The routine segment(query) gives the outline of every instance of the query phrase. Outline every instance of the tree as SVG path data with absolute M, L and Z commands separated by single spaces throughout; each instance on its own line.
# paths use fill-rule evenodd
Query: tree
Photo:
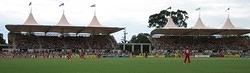
M 4 34 L 0 33 L 0 44 L 6 44 L 5 40 L 3 39 L 3 35 Z
M 3 47 L 4 49 L 3 45 L 7 43 L 5 41 L 3 38 L 3 34 L 0 33 L 0 52 Z
M 0 44 L 6 44 L 5 40 L 2 38 L 0 38 Z
M 170 11 L 171 7 L 170 7 L 165 10 L 160 11 L 160 13 L 157 13 L 149 16 L 149 22 L 148 20 L 149 26 L 147 27 L 151 28 L 152 27 L 161 28 L 165 26 L 168 21 L 166 17 L 170 17 L 172 18 L 174 23 L 178 26 L 181 27 L 185 27 L 186 29 L 187 25 L 186 21 L 189 17 L 188 18 L 188 14 L 187 12 L 183 10 L 179 10 L 179 9 L 176 11 Z
M 151 36 L 147 33 L 140 33 L 137 35 L 133 35 L 130 41 L 128 42 L 133 43 L 151 43 L 149 39 L 148 40 L 148 36 Z

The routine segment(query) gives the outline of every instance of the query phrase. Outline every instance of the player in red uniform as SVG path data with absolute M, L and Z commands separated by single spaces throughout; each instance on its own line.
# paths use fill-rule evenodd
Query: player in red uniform
M 191 63 L 190 58 L 190 51 L 188 47 L 187 46 L 184 50 L 184 63 L 186 63 L 184 64 Z
M 96 56 L 98 60 L 99 58 L 100 60 L 101 56 L 100 50 L 96 50 Z
M 67 59 L 70 60 L 71 60 L 72 56 L 72 52 L 73 51 L 69 50 L 67 55 Z
M 85 59 L 85 54 L 84 50 L 80 50 L 79 54 L 80 58 L 81 59 Z

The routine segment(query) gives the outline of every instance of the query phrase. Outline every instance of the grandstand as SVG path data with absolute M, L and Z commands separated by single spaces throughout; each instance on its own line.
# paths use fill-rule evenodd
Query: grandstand
M 77 53 L 82 49 L 86 50 L 87 54 L 95 54 L 99 50 L 104 55 L 108 55 L 112 54 L 115 55 L 119 54 L 120 55 L 125 53 L 125 56 L 129 56 L 130 54 L 135 55 L 142 55 L 146 53 L 153 55 L 158 55 L 169 56 L 182 53 L 180 52 L 185 46 L 189 46 L 193 51 L 194 55 L 200 54 L 203 55 L 208 55 L 210 56 L 214 54 L 228 53 L 232 54 L 232 50 L 237 55 L 241 54 L 245 52 L 249 52 L 250 46 L 247 44 L 250 44 L 250 37 L 244 34 L 250 33 L 249 29 L 238 28 L 233 25 L 229 17 L 227 18 L 225 23 L 222 28 L 214 28 L 208 27 L 204 25 L 200 17 L 198 19 L 194 27 L 189 28 L 185 28 L 179 27 L 173 22 L 172 18 L 168 18 L 168 23 L 162 28 L 157 28 L 151 32 L 151 37 L 147 37 L 150 39 L 151 43 L 128 43 L 118 44 L 114 38 L 111 34 L 123 29 L 125 28 L 113 27 L 106 27 L 100 24 L 95 14 L 92 20 L 88 26 L 72 26 L 67 20 L 63 12 L 61 19 L 58 24 L 54 25 L 39 25 L 34 18 L 31 11 L 28 17 L 24 24 L 20 25 L 21 24 L 9 24 L 5 27 L 10 31 L 8 35 L 8 41 L 12 51 L 27 51 L 31 52 L 38 51 L 42 51 L 50 52 L 48 51 L 56 52 L 54 51 L 61 52 L 71 50 Z M 112 50 L 118 47 L 118 45 L 122 45 L 122 49 L 116 50 Z M 143 45 L 148 45 L 148 47 L 143 47 Z M 118 51 L 120 53 L 113 54 Z
M 66 18 L 64 13 L 63 13 L 61 18 L 57 25 L 41 25 L 37 23 L 33 16 L 32 11 L 31 11 L 27 19 L 24 23 L 25 24 L 8 24 L 5 26 L 9 31 L 8 38 L 9 45 L 11 45 L 13 49 L 22 50 L 27 50 L 25 51 L 34 50 L 60 50 L 60 51 L 64 49 L 112 49 L 116 48 L 117 43 L 113 36 L 111 34 L 121 30 L 125 28 L 113 27 L 109 27 L 101 25 L 95 14 L 92 20 L 88 26 L 74 26 L 69 23 Z
M 200 17 L 199 17 L 194 27 L 188 28 L 177 27 L 175 23 L 173 22 L 172 18 L 168 18 L 168 22 L 163 28 L 159 28 L 154 30 L 151 32 L 151 36 L 149 39 L 151 40 L 152 44 L 156 49 L 160 49 L 170 51 L 178 51 L 183 50 L 185 46 L 189 46 L 189 47 L 194 50 L 192 51 L 195 55 L 200 53 L 203 55 L 208 55 L 210 56 L 215 53 L 221 53 L 225 54 L 228 53 L 232 54 L 232 50 L 238 54 L 238 55 L 243 53 L 244 52 L 249 52 L 250 46 L 249 47 L 250 41 L 249 35 L 245 35 L 249 33 L 250 33 L 250 29 L 238 28 L 233 25 L 229 17 L 227 18 L 225 23 L 222 28 L 214 28 L 208 27 L 204 25 Z

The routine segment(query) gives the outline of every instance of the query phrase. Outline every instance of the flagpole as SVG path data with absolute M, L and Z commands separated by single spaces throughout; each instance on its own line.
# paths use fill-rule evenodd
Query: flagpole
M 229 9 L 227 11 L 228 19 L 230 15 Z
M 201 8 L 200 7 L 194 10 L 199 11 L 198 15 L 199 19 L 201 15 Z
M 64 4 L 62 7 L 63 13 L 64 15 Z
M 92 0 L 94 1 L 94 16 L 96 16 L 96 0 Z
M 230 15 L 230 8 L 227 8 L 226 11 L 228 19 Z
M 32 2 L 29 3 L 30 9 L 30 13 L 32 13 Z
M 229 13 L 230 7 L 229 0 L 227 0 L 228 7 L 227 12 L 228 17 L 229 19 L 230 11 Z
M 201 8 L 199 11 L 199 18 L 201 15 Z
M 94 9 L 94 16 L 96 16 L 96 6 Z
M 90 6 L 91 8 L 94 7 L 94 16 L 96 16 L 96 4 L 94 4 Z
M 32 13 L 32 6 L 31 4 L 30 12 Z
M 58 6 L 62 8 L 63 13 L 63 15 L 65 11 L 64 10 L 64 3 L 62 3 Z

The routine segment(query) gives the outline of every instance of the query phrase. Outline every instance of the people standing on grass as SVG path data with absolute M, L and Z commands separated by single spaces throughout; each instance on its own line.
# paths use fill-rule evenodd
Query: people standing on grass
M 148 52 L 146 50 L 145 54 L 145 58 L 148 58 Z
M 101 58 L 101 54 L 99 50 L 96 50 L 96 56 L 99 60 Z
M 70 60 L 71 60 L 72 56 L 72 51 L 70 49 L 67 54 L 67 59 Z
M 187 45 L 184 49 L 184 64 L 191 63 L 190 56 L 191 54 L 189 49 Z
M 79 53 L 80 59 L 85 59 L 85 54 L 84 50 L 80 50 Z

